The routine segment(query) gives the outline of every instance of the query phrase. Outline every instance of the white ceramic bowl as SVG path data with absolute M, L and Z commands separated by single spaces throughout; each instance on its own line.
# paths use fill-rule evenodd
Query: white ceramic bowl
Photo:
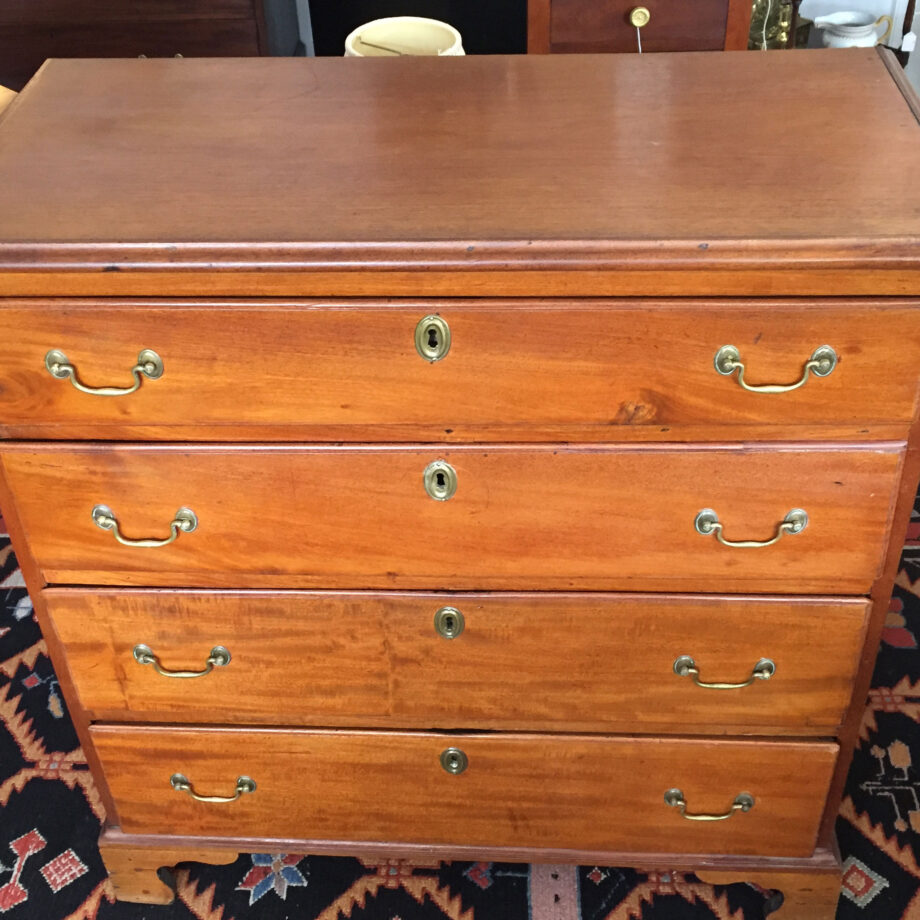
M 374 57 L 394 57 L 403 55 L 420 56 L 459 56 L 465 54 L 460 33 L 453 27 L 441 21 L 420 17 L 400 16 L 378 19 L 360 26 L 348 35 L 345 44 L 345 56 Z

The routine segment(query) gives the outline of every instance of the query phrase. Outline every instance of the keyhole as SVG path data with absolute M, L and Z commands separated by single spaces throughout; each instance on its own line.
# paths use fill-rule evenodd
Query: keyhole
M 435 326 L 430 326 L 427 331 L 428 337 L 428 347 L 434 350 L 439 347 L 438 331 Z
M 443 490 L 446 485 L 446 481 L 444 473 L 440 471 L 436 473 L 436 484 L 438 488 Z
M 434 622 L 436 632 L 444 639 L 452 639 L 456 638 L 464 631 L 465 623 L 464 616 L 458 609 L 450 607 L 444 607 L 437 611 Z

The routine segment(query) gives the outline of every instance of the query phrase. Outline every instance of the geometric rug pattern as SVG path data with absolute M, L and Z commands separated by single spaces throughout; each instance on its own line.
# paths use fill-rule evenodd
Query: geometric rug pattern
M 0 517 L 0 920 L 717 920 L 762 920 L 765 893 L 748 883 L 714 888 L 687 874 L 663 871 L 651 874 L 611 867 L 454 862 L 423 865 L 397 860 L 368 861 L 274 853 L 243 855 L 227 866 L 191 865 L 176 871 L 176 901 L 167 907 L 116 903 L 95 843 L 104 813 L 76 737 Z M 838 838 L 846 866 L 838 920 L 920 920 L 920 514 L 916 508 L 907 538 L 857 752 L 838 820 Z

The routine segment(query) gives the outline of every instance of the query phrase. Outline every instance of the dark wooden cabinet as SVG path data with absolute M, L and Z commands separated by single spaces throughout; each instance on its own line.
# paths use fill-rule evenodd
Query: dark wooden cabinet
M 251 56 L 265 53 L 265 33 L 262 0 L 80 0 L 6 0 L 0 6 L 0 84 L 20 90 L 47 58 L 76 57 L 153 57 Z
M 641 30 L 642 50 L 646 52 L 726 50 L 746 50 L 751 17 L 750 0 L 668 0 L 536 0 L 528 0 L 528 52 L 533 53 L 564 52 L 598 53 L 603 52 L 634 52 L 638 50 L 637 29 L 630 21 L 631 12 L 640 6 L 649 12 L 648 20 Z

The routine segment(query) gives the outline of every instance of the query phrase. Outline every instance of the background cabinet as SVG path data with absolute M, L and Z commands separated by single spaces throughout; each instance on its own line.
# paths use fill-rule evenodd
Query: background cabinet
M 0 84 L 20 90 L 47 58 L 72 57 L 150 57 L 251 56 L 268 53 L 263 0 L 78 0 L 5 0 L 0 5 Z

